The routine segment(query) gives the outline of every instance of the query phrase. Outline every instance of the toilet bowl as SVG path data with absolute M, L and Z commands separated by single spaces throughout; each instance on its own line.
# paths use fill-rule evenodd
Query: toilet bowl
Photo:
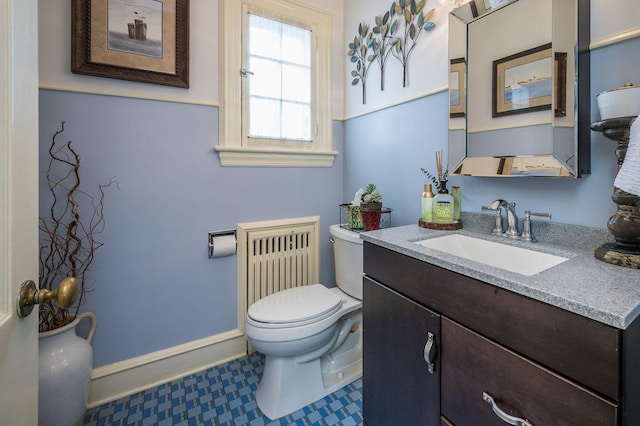
M 268 418 L 274 419 L 287 415 L 327 395 L 361 377 L 362 369 L 362 242 L 356 233 L 342 228 L 338 225 L 331 225 L 330 230 L 334 247 L 337 287 L 328 288 L 321 284 L 315 284 L 283 290 L 259 300 L 249 307 L 245 321 L 245 333 L 250 344 L 259 352 L 265 354 L 265 364 L 262 377 L 256 392 L 257 405 Z

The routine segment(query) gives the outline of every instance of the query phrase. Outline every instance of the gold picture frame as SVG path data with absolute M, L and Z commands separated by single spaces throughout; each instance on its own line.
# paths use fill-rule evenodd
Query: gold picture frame
M 498 60 L 493 61 L 492 95 L 492 118 L 508 115 L 519 114 L 551 109 L 553 93 L 553 82 L 554 64 L 552 60 L 552 44 L 548 43 Z
M 189 0 L 72 0 L 72 36 L 71 69 L 72 73 L 186 88 L 189 88 Z

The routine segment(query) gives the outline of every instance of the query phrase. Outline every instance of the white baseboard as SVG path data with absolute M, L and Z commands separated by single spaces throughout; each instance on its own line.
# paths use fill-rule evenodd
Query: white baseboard
M 181 345 L 101 367 L 92 370 L 88 408 L 92 408 L 103 404 L 183 377 L 229 361 L 244 356 L 247 350 L 246 340 L 243 332 L 238 329 L 230 331 Z

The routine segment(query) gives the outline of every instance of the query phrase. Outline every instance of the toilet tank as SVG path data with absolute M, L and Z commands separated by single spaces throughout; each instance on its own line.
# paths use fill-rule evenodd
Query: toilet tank
M 349 295 L 357 299 L 362 300 L 363 253 L 363 240 L 359 239 L 359 234 L 344 228 L 337 224 L 330 225 L 330 233 L 332 238 L 335 266 L 335 275 L 336 283 L 340 289 Z

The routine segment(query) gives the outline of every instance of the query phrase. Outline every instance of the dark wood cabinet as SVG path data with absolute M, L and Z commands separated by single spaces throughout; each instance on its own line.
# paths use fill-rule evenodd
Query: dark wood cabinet
M 364 278 L 363 298 L 369 301 L 363 305 L 363 330 L 371 330 L 363 333 L 363 411 L 367 413 L 366 422 L 369 426 L 402 425 L 426 425 L 439 423 L 440 413 L 440 367 L 437 355 L 439 352 L 440 316 L 409 299 L 387 288 Z M 398 374 L 400 371 L 411 371 L 411 374 Z M 393 411 L 387 408 L 394 407 Z
M 366 425 L 506 425 L 499 415 L 525 418 L 533 425 L 640 425 L 640 322 L 635 320 L 627 330 L 621 330 L 547 304 L 436 266 L 365 241 L 364 247 L 363 352 L 363 416 Z M 429 354 L 435 361 L 434 375 L 426 373 L 423 351 L 426 339 L 425 332 L 434 334 L 437 352 Z

